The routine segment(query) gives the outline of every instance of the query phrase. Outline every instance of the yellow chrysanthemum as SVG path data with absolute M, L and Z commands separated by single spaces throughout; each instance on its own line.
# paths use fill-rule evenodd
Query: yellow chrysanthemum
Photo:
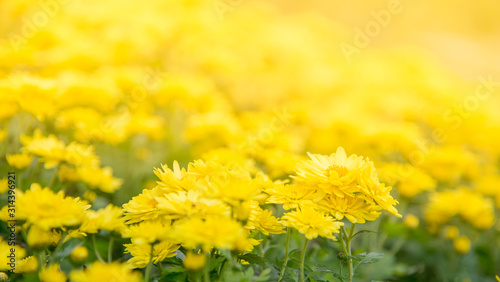
M 92 188 L 97 188 L 102 191 L 108 193 L 113 193 L 121 187 L 124 180 L 113 177 L 113 169 L 110 167 L 102 167 L 104 168 L 96 167 L 78 167 L 77 172 L 80 180 L 88 184 Z
M 247 237 L 248 232 L 244 229 L 240 223 L 235 220 L 225 217 L 216 217 L 212 216 L 204 219 L 198 218 L 187 219 L 174 224 L 173 229 L 170 235 L 173 239 L 179 240 L 184 247 L 194 249 L 200 245 L 205 252 L 210 252 L 212 248 L 245 251 L 249 251 L 256 242 L 253 240 Z
M 249 209 L 249 214 L 246 225 L 244 227 L 250 230 L 257 230 L 261 231 L 264 235 L 269 235 L 269 233 L 276 234 L 284 233 L 283 229 L 283 225 L 281 225 L 276 217 L 272 216 L 272 212 L 269 210 L 265 210 L 260 207 L 257 201 L 247 201 L 242 206 Z
M 21 135 L 21 142 L 23 145 L 23 151 L 30 153 L 36 156 L 41 157 L 40 161 L 45 162 L 45 168 L 49 169 L 59 164 L 60 162 L 65 160 L 65 151 L 66 147 L 64 142 L 60 141 L 55 135 L 49 135 L 48 137 L 44 137 L 39 129 L 36 129 L 32 137 Z
M 113 231 L 120 233 L 126 228 L 125 223 L 123 217 L 123 210 L 120 208 L 110 204 L 102 209 L 96 211 L 92 210 L 87 210 L 86 215 L 86 219 L 84 223 L 80 229 L 80 231 L 87 233 L 96 233 L 100 230 L 104 230 Z
M 200 191 L 180 191 L 176 193 L 170 193 L 160 197 L 156 197 L 158 204 L 156 207 L 161 210 L 166 217 L 173 219 L 177 219 L 185 217 L 219 215 L 225 215 L 229 216 L 230 212 L 230 208 L 218 199 L 211 199 L 203 198 Z
M 27 167 L 32 161 L 34 157 L 31 155 L 26 153 L 22 153 L 20 154 L 16 154 L 6 155 L 6 158 L 9 165 L 15 168 L 19 169 L 23 169 Z
M 77 226 L 82 223 L 85 217 L 85 212 L 90 206 L 78 198 L 65 197 L 63 192 L 55 193 L 47 187 L 43 188 L 35 182 L 27 192 L 23 195 L 18 197 L 17 202 L 17 219 L 25 220 L 30 225 L 36 225 L 44 230 L 49 230 L 52 228 Z
M 123 205 L 124 213 L 125 214 L 124 218 L 128 224 L 136 223 L 141 221 L 154 220 L 163 215 L 157 207 L 158 203 L 155 198 L 158 193 L 155 193 L 157 189 L 156 188 L 152 189 L 144 189 L 141 194 L 132 198 L 129 202 Z
M 168 193 L 180 191 L 186 191 L 190 190 L 195 189 L 195 177 L 187 173 L 186 169 L 184 168 L 181 169 L 177 161 L 174 161 L 173 166 L 173 170 L 166 165 L 161 165 L 161 169 L 157 168 L 154 169 L 154 174 L 161 180 L 157 183 L 157 187 L 163 189 L 164 193 Z
M 149 263 L 151 258 L 151 246 L 148 244 L 124 244 L 126 253 L 130 253 L 133 257 L 127 261 L 128 265 L 132 268 L 142 268 L 146 267 Z M 170 241 L 165 240 L 160 242 L 153 245 L 153 263 L 157 263 L 162 261 L 166 258 L 175 256 L 176 255 L 175 251 L 179 248 L 179 245 L 174 243 Z
M 134 282 L 140 282 L 142 279 L 140 272 L 133 271 L 125 264 L 117 262 L 107 264 L 98 261 L 91 264 L 84 270 L 73 270 L 70 274 L 70 280 L 76 282 L 84 282 L 107 281 Z
M 0 237 L 0 271 L 6 271 L 11 269 L 16 268 L 16 261 L 24 258 L 27 254 L 26 250 L 18 245 L 14 246 L 10 246 L 8 242 L 8 241 L 3 240 L 4 239 Z M 15 250 L 14 255 L 16 257 L 12 257 L 11 252 L 12 247 Z
M 207 197 L 212 198 L 219 199 L 232 206 L 237 206 L 243 202 L 243 201 L 257 199 L 261 195 L 262 188 L 256 181 L 252 181 L 251 177 L 238 176 L 231 174 L 223 174 L 214 177 L 209 182 L 207 186 L 206 195 Z
M 15 268 L 15 272 L 18 273 L 29 273 L 36 272 L 38 268 L 39 263 L 38 259 L 34 256 L 29 256 L 21 260 L 17 261 L 17 264 Z
M 66 274 L 61 271 L 58 263 L 56 263 L 45 267 L 43 267 L 39 273 L 39 278 L 41 282 L 63 282 L 67 281 L 67 277 Z
M 326 195 L 318 204 L 320 209 L 334 216 L 338 220 L 342 220 L 345 216 L 351 223 L 365 223 L 365 221 L 372 221 L 376 219 L 380 215 L 379 208 L 372 204 L 367 203 L 362 197 L 358 196 L 351 197 L 346 195 L 342 198 L 337 197 L 334 195 Z
M 53 245 L 52 246 L 57 245 L 61 238 L 61 233 L 57 231 L 53 230 L 44 230 L 37 226 L 38 225 L 34 225 L 30 227 L 27 237 L 27 242 L 30 247 L 34 248 Z
M 183 262 L 184 267 L 189 270 L 196 271 L 204 267 L 206 263 L 207 259 L 207 255 L 203 253 L 201 253 L 197 254 L 192 252 L 188 252 Z
M 371 162 L 360 156 L 354 155 L 347 156 L 343 148 L 339 147 L 336 152 L 329 156 L 325 156 L 317 154 L 308 154 L 311 159 L 298 163 L 295 170 L 296 175 L 292 176 L 297 182 L 319 187 L 329 194 L 334 194 L 339 197 L 344 197 L 344 195 L 352 195 L 359 190 L 356 185 L 353 185 L 359 176 L 360 170 Z
M 71 252 L 70 257 L 72 261 L 77 262 L 84 262 L 88 257 L 88 253 L 89 255 L 88 249 L 84 246 L 78 246 Z
M 276 183 L 271 187 L 266 189 L 265 192 L 271 196 L 266 200 L 266 203 L 282 204 L 284 209 L 287 210 L 293 209 L 304 206 L 308 206 L 312 205 L 316 202 L 322 198 L 322 194 L 317 192 L 317 190 L 313 187 L 302 184 L 292 184 Z
M 288 227 L 292 227 L 296 229 L 301 233 L 305 235 L 307 239 L 313 239 L 319 236 L 335 240 L 334 233 L 339 233 L 340 228 L 345 223 L 336 221 L 334 218 L 322 212 L 320 212 L 311 207 L 304 207 L 293 211 L 285 213 L 281 218 L 282 224 Z
M 130 225 L 122 232 L 122 237 L 127 238 L 131 238 L 132 243 L 137 245 L 146 244 L 152 244 L 159 241 L 162 241 L 168 238 L 168 233 L 171 229 L 171 227 L 162 223 L 161 221 L 146 221 L 138 224 Z

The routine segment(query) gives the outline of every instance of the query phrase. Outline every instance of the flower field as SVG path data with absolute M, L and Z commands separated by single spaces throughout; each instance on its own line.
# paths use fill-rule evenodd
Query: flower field
M 481 0 L 472 4 L 397 0 L 352 2 L 315 0 L 308 2 L 229 0 L 145 1 L 87 0 L 2 0 L 0 10 L 0 281 L 54 282 L 65 281 L 194 281 L 256 282 L 261 281 L 442 281 L 465 282 L 500 281 L 500 79 L 500 5 L 493 0 Z

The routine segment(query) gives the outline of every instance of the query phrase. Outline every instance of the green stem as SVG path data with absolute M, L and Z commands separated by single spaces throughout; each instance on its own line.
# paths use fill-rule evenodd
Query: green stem
M 355 224 L 353 223 L 350 230 L 349 235 L 347 235 L 347 233 L 344 227 L 342 225 L 341 230 L 341 234 L 340 238 L 342 243 L 343 250 L 347 257 L 348 273 L 348 281 L 351 282 L 353 281 L 354 274 L 354 270 L 352 257 L 351 246 L 351 240 L 353 239 L 353 235 L 355 227 Z
M 278 281 L 281 281 L 285 272 L 287 264 L 289 257 L 289 247 L 290 235 L 291 231 L 289 227 L 287 227 L 286 236 L 286 245 L 284 262 L 283 263 Z
M 55 262 L 55 257 L 56 255 L 60 250 L 62 246 L 67 235 L 67 233 L 63 232 L 61 236 L 61 238 L 56 247 L 53 253 L 49 263 L 51 264 Z
M 108 247 L 108 262 L 111 263 L 112 263 L 112 259 L 113 243 L 113 238 L 114 237 L 110 236 L 110 239 Z
M 206 263 L 205 264 L 204 269 L 204 273 L 203 278 L 204 276 L 204 282 L 210 282 L 209 266 L 209 262 L 210 256 L 209 256 Z
M 160 261 L 156 266 L 157 266 L 160 271 L 160 275 L 163 276 L 164 270 L 162 265 Z
M 150 280 L 150 275 L 151 269 L 153 262 L 154 248 L 154 244 L 151 244 L 150 262 L 149 263 L 147 266 L 145 274 L 145 282 L 149 282 Z
M 96 256 L 99 261 L 103 263 L 105 262 L 100 255 L 97 248 L 96 239 L 96 234 L 92 234 L 92 240 L 95 253 Z
M 304 266 L 305 256 L 307 245 L 309 241 L 306 237 L 305 239 L 301 255 L 300 264 L 300 281 L 303 282 L 305 281 L 304 270 Z

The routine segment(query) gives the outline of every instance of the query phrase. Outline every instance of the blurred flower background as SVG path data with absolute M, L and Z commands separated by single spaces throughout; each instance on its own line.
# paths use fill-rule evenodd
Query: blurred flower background
M 8 272 L 9 205 L 15 205 L 17 255 L 15 280 L 24 281 L 96 281 L 112 267 L 119 282 L 158 279 L 162 281 L 196 281 L 202 277 L 218 281 L 272 281 L 297 279 L 299 254 L 287 250 L 301 248 L 304 233 L 307 247 L 306 270 L 308 281 L 333 281 L 345 262 L 338 254 L 344 252 L 333 240 L 344 223 L 363 224 L 363 229 L 373 231 L 353 240 L 353 256 L 368 252 L 385 254 L 379 262 L 357 269 L 354 281 L 493 281 L 500 272 L 500 225 L 497 220 L 500 204 L 500 4 L 494 0 L 464 2 L 392 0 L 351 2 L 317 0 L 304 2 L 239 0 L 140 1 L 87 0 L 0 0 L 0 172 L 1 212 L 0 271 Z M 234 263 L 227 249 L 240 254 Z M 9 171 L 16 174 L 15 184 L 8 177 Z M 231 265 L 233 273 L 222 266 Z

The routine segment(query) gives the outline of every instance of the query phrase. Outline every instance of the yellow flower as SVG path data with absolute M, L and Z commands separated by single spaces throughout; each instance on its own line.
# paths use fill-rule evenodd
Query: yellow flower
M 157 207 L 158 203 L 155 197 L 155 192 L 156 188 L 152 189 L 144 189 L 141 194 L 132 198 L 129 202 L 123 205 L 124 212 L 125 214 L 124 218 L 128 224 L 136 223 L 138 222 L 157 219 L 158 217 L 162 215 Z
M 76 282 L 84 282 L 107 281 L 134 282 L 140 282 L 142 279 L 140 272 L 133 271 L 125 264 L 117 262 L 113 262 L 108 264 L 97 261 L 91 264 L 84 270 L 73 270 L 70 274 L 70 280 Z
M 246 200 L 255 200 L 261 195 L 262 188 L 256 181 L 252 181 L 250 177 L 235 175 L 231 173 L 218 175 L 211 179 L 207 185 L 206 196 L 210 198 L 219 199 L 232 206 L 237 206 Z
M 269 235 L 269 233 L 276 234 L 284 233 L 283 228 L 276 217 L 272 216 L 272 212 L 269 210 L 264 210 L 259 206 L 257 201 L 247 201 L 242 206 L 250 210 L 246 225 L 244 227 L 250 230 L 257 230 L 261 231 L 264 235 Z
M 88 249 L 84 246 L 78 246 L 71 252 L 70 257 L 72 261 L 79 262 L 85 262 L 88 257 Z
M 500 278 L 497 274 L 495 277 L 497 281 L 500 281 Z
M 130 253 L 133 257 L 127 261 L 128 265 L 132 268 L 142 268 L 146 267 L 149 263 L 151 258 L 151 245 L 147 244 L 124 244 L 126 253 Z M 157 263 L 162 261 L 166 258 L 175 256 L 176 255 L 175 251 L 179 248 L 179 245 L 174 243 L 170 241 L 165 240 L 160 242 L 153 245 L 153 263 Z
M 23 153 L 19 154 L 6 155 L 7 163 L 8 161 L 9 165 L 15 168 L 19 169 L 23 169 L 27 167 L 32 161 L 33 160 L 33 156 L 29 154 Z
M 339 147 L 336 152 L 328 156 L 308 153 L 311 160 L 303 161 L 297 164 L 295 171 L 296 175 L 292 176 L 297 182 L 307 184 L 311 186 L 318 186 L 329 194 L 334 194 L 339 197 L 343 197 L 347 195 L 353 196 L 354 192 L 360 191 L 354 184 L 362 168 L 372 163 L 360 156 L 354 155 L 347 156 L 343 148 Z
M 453 244 L 456 251 L 460 254 L 464 254 L 468 252 L 469 252 L 471 244 L 470 240 L 465 236 L 460 236 L 455 239 L 454 238 Z
M 353 223 L 365 223 L 367 220 L 372 221 L 376 219 L 381 213 L 376 210 L 380 210 L 375 205 L 367 203 L 363 198 L 359 196 L 351 197 L 346 195 L 342 198 L 337 197 L 334 195 L 326 195 L 318 204 L 320 209 L 330 214 L 336 218 L 336 220 L 341 220 L 345 217 Z
M 109 204 L 109 205 L 102 209 L 95 211 L 90 209 L 86 211 L 86 218 L 85 222 L 79 230 L 86 233 L 96 233 L 100 230 L 104 230 L 113 231 L 120 233 L 126 228 L 125 223 L 122 216 L 123 212 L 121 208 Z
M 0 142 L 1 142 L 6 138 L 7 134 L 8 133 L 4 130 L 0 129 Z
M 165 225 L 159 221 L 146 221 L 138 224 L 130 225 L 122 232 L 122 237 L 127 238 L 131 238 L 132 243 L 137 245 L 146 244 L 150 244 L 167 239 L 167 234 L 171 228 L 169 225 Z
M 494 215 L 494 206 L 492 200 L 488 198 L 486 198 L 476 191 L 468 189 L 465 187 L 459 187 L 456 189 L 450 189 L 431 195 L 430 199 L 425 212 L 425 220 L 429 223 L 437 225 L 442 225 L 448 222 L 453 216 L 459 216 L 477 229 L 484 230 L 493 226 L 495 220 Z
M 161 169 L 155 168 L 154 171 L 155 175 L 162 181 L 157 182 L 157 187 L 163 189 L 165 194 L 166 193 L 181 191 L 185 191 L 193 189 L 195 186 L 195 177 L 188 174 L 185 168 L 181 169 L 177 161 L 174 161 L 172 170 L 166 165 L 161 165 Z
M 404 217 L 404 224 L 407 228 L 412 229 L 416 229 L 419 225 L 419 218 L 412 214 L 409 214 Z
M 78 142 L 71 142 L 66 148 L 65 159 L 67 163 L 72 164 L 78 167 L 96 167 L 100 165 L 100 160 L 95 154 L 93 146 L 89 146 L 77 143 Z
M 251 250 L 255 241 L 247 237 L 247 231 L 242 227 L 240 223 L 235 220 L 225 217 L 218 217 L 212 216 L 204 219 L 198 218 L 197 217 L 180 221 L 174 224 L 173 229 L 170 235 L 172 239 L 179 240 L 185 248 L 195 249 L 197 246 L 201 246 L 204 252 L 210 252 L 213 248 L 234 250 L 243 251 Z
M 340 227 L 344 225 L 343 222 L 338 222 L 332 217 L 316 210 L 311 207 L 304 207 L 293 211 L 285 213 L 281 219 L 283 225 L 297 229 L 300 233 L 304 234 L 307 239 L 313 239 L 319 236 L 335 240 L 334 233 L 339 233 Z
M 65 151 L 66 147 L 63 141 L 58 140 L 55 135 L 49 135 L 48 137 L 44 137 L 39 129 L 36 129 L 32 137 L 21 135 L 21 142 L 24 146 L 22 150 L 24 151 L 40 157 L 40 161 L 45 162 L 45 168 L 48 169 L 53 168 L 61 162 L 65 160 Z
M 78 167 L 77 171 L 80 180 L 88 184 L 92 188 L 97 188 L 106 193 L 113 193 L 121 187 L 123 180 L 113 177 L 113 169 L 110 167 L 106 167 L 102 168 L 98 167 Z
M 365 200 L 371 204 L 378 205 L 383 209 L 398 217 L 403 217 L 400 215 L 395 207 L 399 202 L 393 198 L 390 193 L 393 187 L 391 187 L 379 182 L 376 171 L 373 165 L 369 165 L 371 166 L 367 166 L 362 170 L 359 182 L 359 186 Z
M 12 246 L 9 245 L 8 241 L 4 241 L 4 239 L 0 237 L 0 271 L 6 271 L 17 267 L 16 266 L 17 261 L 25 257 L 27 253 L 26 250 L 18 245 Z M 15 257 L 11 257 L 11 248 L 14 248 L 15 251 L 14 254 Z
M 27 237 L 27 242 L 29 246 L 34 248 L 38 247 L 49 246 L 53 246 L 57 245 L 61 238 L 61 233 L 54 230 L 46 230 L 42 229 L 36 225 L 32 225 L 29 230 Z
M 21 260 L 17 261 L 17 264 L 15 270 L 16 273 L 28 273 L 35 272 L 37 271 L 39 262 L 36 257 L 32 256 L 29 256 Z
M 459 231 L 458 227 L 453 225 L 449 225 L 451 226 L 447 226 L 444 230 L 445 236 L 446 238 L 451 240 L 456 239 L 459 235 L 460 232 Z
M 9 189 L 8 183 L 8 179 L 6 178 L 1 178 L 0 181 L 0 193 L 2 194 L 6 193 Z
M 39 278 L 41 282 L 63 282 L 67 281 L 67 277 L 66 274 L 61 271 L 58 263 L 56 263 L 45 267 L 43 267 L 39 273 Z
M 312 205 L 320 199 L 321 199 L 321 194 L 316 191 L 313 187 L 301 184 L 291 184 L 277 183 L 272 186 L 266 189 L 265 192 L 270 195 L 270 196 L 265 203 L 269 203 L 282 204 L 284 209 L 287 210 L 293 209 L 304 206 Z
M 184 267 L 189 270 L 196 271 L 202 269 L 206 263 L 207 259 L 207 256 L 203 253 L 201 253 L 197 254 L 190 251 L 190 252 L 187 253 L 185 258 L 183 262 Z
M 200 192 L 191 190 L 187 192 L 183 191 L 180 191 L 176 193 L 171 193 L 159 197 L 155 197 L 158 203 L 156 207 L 161 210 L 166 217 L 173 219 L 177 219 L 186 217 L 201 216 L 220 215 L 224 214 L 229 216 L 230 212 L 230 208 L 218 199 L 209 199 L 203 198 Z
M 81 224 L 85 217 L 85 212 L 90 206 L 78 198 L 65 197 L 63 192 L 55 193 L 47 187 L 43 188 L 38 183 L 33 183 L 30 189 L 23 195 L 18 197 L 17 202 L 17 218 L 25 221 L 31 225 L 36 225 L 44 230 L 49 230 L 52 228 L 77 226 Z

